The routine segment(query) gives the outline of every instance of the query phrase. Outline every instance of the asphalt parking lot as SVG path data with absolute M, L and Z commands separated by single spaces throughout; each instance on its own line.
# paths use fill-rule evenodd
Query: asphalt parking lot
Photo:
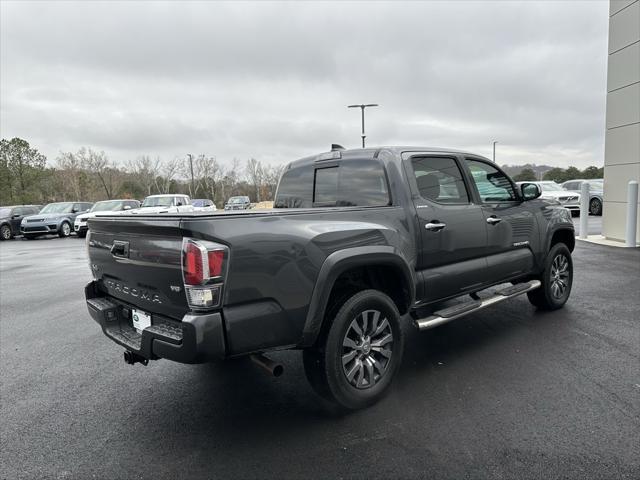
M 83 241 L 74 237 L 66 239 L 16 240 L 0 243 L 1 478 L 9 478 L 360 478 L 640 478 L 640 249 L 618 249 L 579 242 L 574 253 L 576 274 L 572 297 L 563 311 L 538 314 L 523 297 L 424 333 L 412 332 L 401 371 L 388 396 L 374 407 L 345 417 L 334 417 L 323 411 L 303 375 L 300 352 L 284 352 L 274 355 L 286 365 L 283 377 L 269 378 L 247 361 L 191 366 L 159 361 L 145 367 L 124 365 L 121 348 L 105 338 L 85 310 L 82 287 L 90 278 Z

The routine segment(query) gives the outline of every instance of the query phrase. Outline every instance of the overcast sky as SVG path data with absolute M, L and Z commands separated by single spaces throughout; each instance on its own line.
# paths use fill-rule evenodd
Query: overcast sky
M 103 151 L 119 163 L 143 154 L 165 158 L 204 153 L 225 161 L 254 157 L 274 164 L 329 149 L 330 143 L 359 147 L 360 111 L 345 108 L 349 103 L 376 102 L 382 106 L 367 112 L 368 145 L 409 144 L 467 149 L 491 157 L 491 141 L 498 140 L 497 161 L 502 164 L 602 165 L 604 148 L 608 1 L 570 2 L 360 2 L 236 3 L 202 2 L 1 2 L 1 106 L 0 125 L 2 138 L 23 137 L 54 161 L 58 153 L 86 146 Z

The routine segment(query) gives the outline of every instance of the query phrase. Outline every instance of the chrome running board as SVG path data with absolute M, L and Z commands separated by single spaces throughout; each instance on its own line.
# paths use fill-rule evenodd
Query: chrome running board
M 539 288 L 542 283 L 538 280 L 533 280 L 528 282 L 520 283 L 495 291 L 493 295 L 487 298 L 463 303 L 441 310 L 435 312 L 429 316 L 415 321 L 416 325 L 420 331 L 432 328 L 475 312 L 490 306 Z

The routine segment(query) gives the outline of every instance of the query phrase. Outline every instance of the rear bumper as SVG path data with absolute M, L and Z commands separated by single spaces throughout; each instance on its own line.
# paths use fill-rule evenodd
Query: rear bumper
M 186 314 L 180 322 L 158 315 L 152 314 L 152 325 L 140 333 L 132 327 L 131 316 L 131 309 L 136 307 L 104 294 L 97 289 L 95 282 L 90 282 L 85 288 L 86 303 L 90 315 L 101 327 L 105 335 L 121 346 L 147 359 L 165 358 L 182 363 L 201 363 L 224 358 L 226 354 L 225 342 L 222 318 L 220 313 L 198 315 Z

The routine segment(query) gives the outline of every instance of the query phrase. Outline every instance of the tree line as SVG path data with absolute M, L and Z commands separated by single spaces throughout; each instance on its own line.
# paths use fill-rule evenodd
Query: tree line
M 601 179 L 604 175 L 604 168 L 602 167 L 589 166 L 583 170 L 571 166 L 565 169 L 558 167 L 551 168 L 544 173 L 541 180 L 547 180 L 554 181 L 558 183 L 562 183 L 566 181 L 577 179 Z M 517 174 L 512 177 L 516 181 L 537 181 L 539 178 L 535 171 L 531 168 L 524 168 Z
M 227 163 L 221 162 L 214 157 L 203 154 L 192 157 L 167 159 L 143 155 L 120 165 L 109 159 L 105 153 L 84 147 L 75 152 L 61 152 L 52 165 L 47 165 L 47 158 L 23 139 L 0 140 L 0 205 L 25 204 L 44 204 L 56 201 L 95 201 L 118 198 L 141 199 L 151 194 L 178 193 L 188 194 L 192 198 L 210 198 L 221 208 L 229 197 L 239 195 L 249 196 L 252 202 L 268 201 L 273 199 L 278 180 L 283 167 L 267 165 L 254 158 L 241 162 L 236 159 Z

